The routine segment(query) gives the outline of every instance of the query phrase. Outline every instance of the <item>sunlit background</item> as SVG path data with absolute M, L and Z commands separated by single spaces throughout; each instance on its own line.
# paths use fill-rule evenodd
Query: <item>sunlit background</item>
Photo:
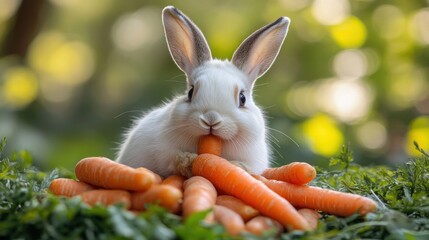
M 350 144 L 357 162 L 366 165 L 384 164 L 395 165 L 416 154 L 412 141 L 417 141 L 423 149 L 429 150 L 429 0 L 404 1 L 346 0 L 299 0 L 175 1 L 53 0 L 0 0 L 0 137 L 7 137 L 8 151 L 27 149 L 33 155 L 37 165 L 47 170 L 57 167 L 72 168 L 79 159 L 89 156 L 100 155 L 113 158 L 123 133 L 135 117 L 185 89 L 184 75 L 180 72 L 171 59 L 164 39 L 161 21 L 161 9 L 167 5 L 174 5 L 187 14 L 202 29 L 212 48 L 213 55 L 219 58 L 229 58 L 241 41 L 255 30 L 283 15 L 291 18 L 292 22 L 287 38 L 276 61 L 268 73 L 258 80 L 255 95 L 256 101 L 266 111 L 274 153 L 275 165 L 293 161 L 305 161 L 323 166 L 331 156 L 336 155 L 344 144 Z

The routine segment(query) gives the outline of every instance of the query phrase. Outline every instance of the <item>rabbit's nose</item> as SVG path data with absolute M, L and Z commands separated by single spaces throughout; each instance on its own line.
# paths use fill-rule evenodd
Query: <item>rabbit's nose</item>
M 220 114 L 215 111 L 209 111 L 202 114 L 200 116 L 200 123 L 202 127 L 206 128 L 210 128 L 214 129 L 219 128 L 222 122 L 222 118 Z

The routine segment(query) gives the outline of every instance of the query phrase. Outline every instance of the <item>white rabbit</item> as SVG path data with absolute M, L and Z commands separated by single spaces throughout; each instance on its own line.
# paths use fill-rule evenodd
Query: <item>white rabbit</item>
M 270 24 L 256 31 L 243 42 L 235 52 L 231 61 L 224 61 L 213 59 L 208 45 L 203 35 L 197 26 L 186 16 L 181 11 L 171 6 L 164 8 L 162 18 L 166 37 L 170 53 L 178 67 L 186 74 L 187 84 L 187 93 L 177 97 L 161 106 L 143 115 L 135 124 L 127 134 L 118 154 L 117 161 L 133 167 L 145 167 L 163 176 L 167 176 L 176 172 L 174 161 L 180 152 L 196 152 L 198 141 L 201 136 L 211 134 L 218 136 L 222 139 L 223 145 L 222 157 L 231 160 L 242 162 L 250 170 L 255 173 L 260 173 L 269 166 L 270 150 L 268 142 L 264 117 L 261 111 L 255 104 L 252 97 L 252 91 L 256 80 L 267 71 L 275 59 L 279 51 L 287 33 L 290 20 L 286 17 L 282 17 Z

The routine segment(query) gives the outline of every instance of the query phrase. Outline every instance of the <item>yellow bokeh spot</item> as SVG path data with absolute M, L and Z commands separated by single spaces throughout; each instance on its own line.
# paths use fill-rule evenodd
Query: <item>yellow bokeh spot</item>
M 331 156 L 337 154 L 341 147 L 343 143 L 344 139 L 343 135 L 334 120 L 329 117 L 325 115 L 319 114 L 305 121 L 302 125 L 302 130 L 311 150 L 316 153 L 325 156 Z
M 78 85 L 89 79 L 94 70 L 94 55 L 92 49 L 83 42 L 69 41 L 62 35 L 58 33 L 44 33 L 35 40 L 31 47 L 29 57 L 29 61 L 32 66 L 46 77 L 53 81 L 69 85 Z
M 70 84 L 78 84 L 88 79 L 89 75 L 91 74 L 93 69 L 92 56 L 90 49 L 85 45 L 81 43 L 77 42 L 67 42 L 58 47 L 54 52 L 46 66 L 49 71 L 60 80 Z
M 38 91 L 38 85 L 37 78 L 34 72 L 27 68 L 23 67 L 14 67 L 7 70 L 3 75 L 4 81 L 1 87 L 1 98 L 4 102 L 7 107 L 16 108 L 20 108 L 24 107 L 36 99 Z
M 423 117 L 419 117 L 414 120 L 413 121 L 410 126 L 410 130 L 408 132 L 407 136 L 406 149 L 409 155 L 413 156 L 417 156 L 421 154 L 419 151 L 417 151 L 414 145 L 414 142 L 417 142 L 420 148 L 424 149 L 425 151 L 429 151 L 429 116 L 425 116 Z
M 337 25 L 330 27 L 330 31 L 331 35 L 334 40 L 340 47 L 347 48 L 357 48 L 363 45 L 366 39 L 367 35 L 367 31 L 365 26 L 361 20 L 354 16 L 351 16 L 345 20 L 341 23 Z

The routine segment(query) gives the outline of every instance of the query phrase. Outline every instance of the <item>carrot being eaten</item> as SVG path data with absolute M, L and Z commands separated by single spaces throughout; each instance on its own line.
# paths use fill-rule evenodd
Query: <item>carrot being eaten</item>
M 293 205 L 298 208 L 308 208 L 322 211 L 334 215 L 346 217 L 356 213 L 363 215 L 376 210 L 377 204 L 372 199 L 351 193 L 346 193 L 312 186 L 302 185 L 297 185 L 281 181 L 267 179 L 261 176 L 255 175 L 254 177 L 258 179 L 275 192 L 289 201 Z
M 271 217 L 289 228 L 302 230 L 309 229 L 309 225 L 306 221 L 289 202 L 278 195 L 259 181 L 255 179 L 244 170 L 234 165 L 225 159 L 210 153 L 215 151 L 210 148 L 218 149 L 222 142 L 215 136 L 208 135 L 201 138 L 199 142 L 198 151 L 199 155 L 194 160 L 191 167 L 193 176 L 201 176 L 207 179 L 218 189 L 224 193 L 236 197 L 259 211 L 267 216 Z
M 75 170 L 76 177 L 81 181 L 97 186 L 108 189 L 116 189 L 140 191 L 146 190 L 157 181 L 155 174 L 148 170 L 136 169 L 119 163 L 103 157 L 91 157 L 80 160 L 76 165 Z
M 87 191 L 93 190 L 96 188 L 95 187 L 86 183 L 78 181 L 72 179 L 62 178 L 58 178 L 53 180 L 50 184 L 49 189 L 53 194 L 61 196 L 72 197 Z
M 197 153 L 199 154 L 206 153 L 215 154 L 213 155 L 221 156 L 222 150 L 222 141 L 219 137 L 209 134 L 211 135 L 205 135 L 200 138 L 198 145 L 198 149 Z
M 254 178 L 244 170 L 232 164 L 227 160 L 212 154 L 200 154 L 194 160 L 192 164 L 192 173 L 196 176 L 201 176 L 207 179 L 217 188 L 228 194 L 238 198 L 247 204 L 258 210 L 263 214 L 272 218 L 278 221 L 282 224 L 292 229 L 306 230 L 310 228 L 306 221 L 289 202 L 271 190 L 261 182 Z
M 261 175 L 268 179 L 272 179 L 277 180 L 288 182 L 294 184 L 303 185 L 308 183 L 312 181 L 316 176 L 316 169 L 308 163 L 302 162 L 293 162 L 279 167 L 273 168 L 266 168 Z

